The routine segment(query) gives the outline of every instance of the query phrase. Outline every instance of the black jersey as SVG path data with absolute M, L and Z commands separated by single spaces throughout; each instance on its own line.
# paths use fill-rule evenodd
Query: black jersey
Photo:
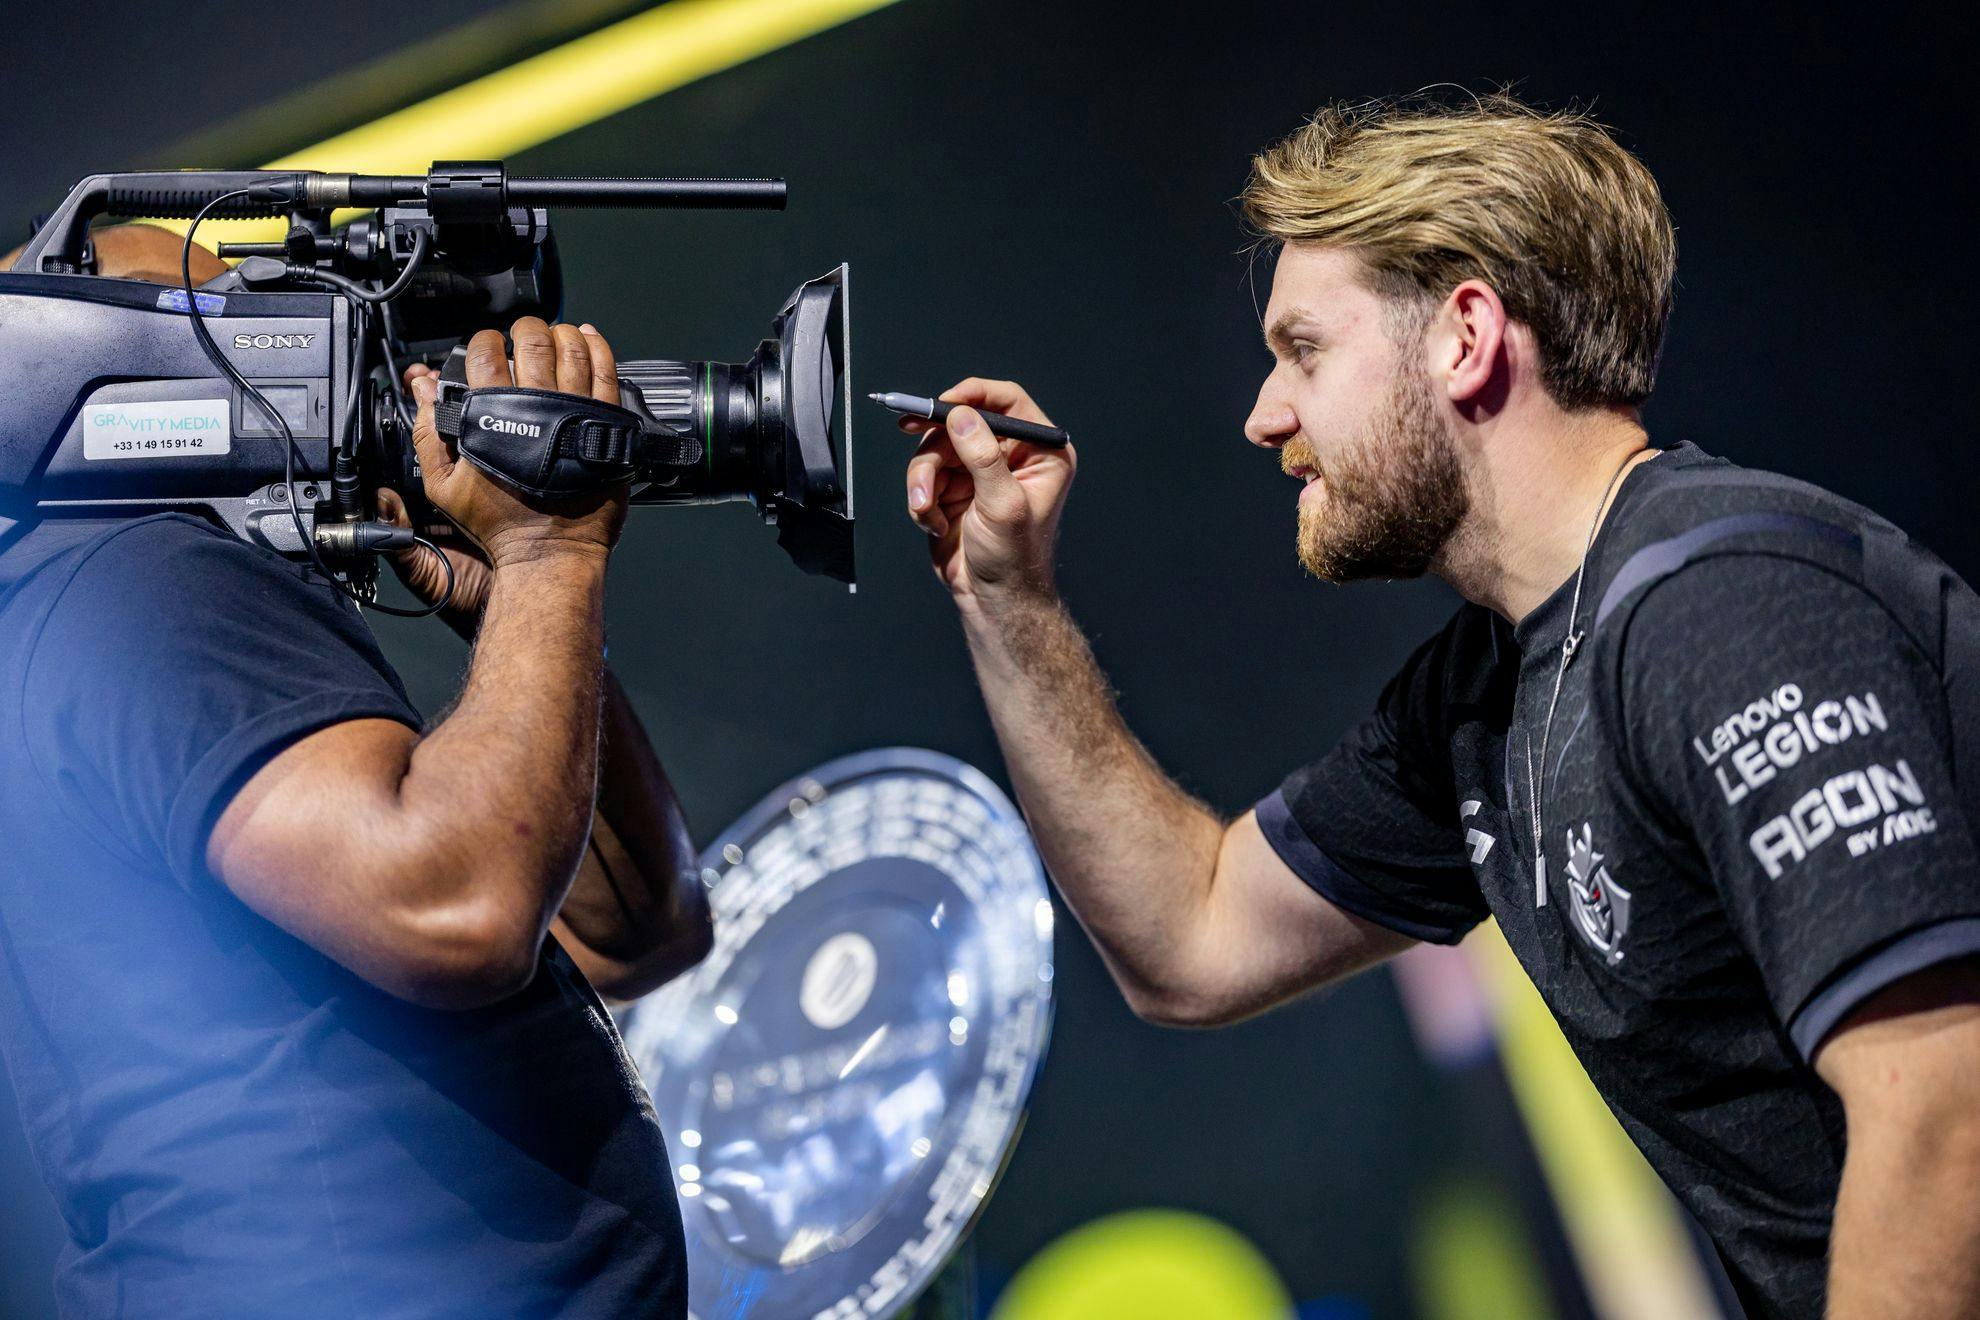
M 1864 997 L 1916 969 L 1980 950 L 1980 874 L 1972 831 L 1980 812 L 1973 767 L 1980 740 L 1980 600 L 1949 568 L 1870 512 L 1802 482 L 1739 468 L 1684 444 L 1630 471 L 1590 552 L 1576 626 L 1580 637 L 1541 753 L 1574 591 L 1571 580 L 1517 626 L 1470 604 L 1404 664 L 1370 719 L 1257 806 L 1263 833 L 1293 870 L 1338 906 L 1420 939 L 1449 943 L 1492 915 L 1606 1101 L 1655 1168 L 1711 1234 L 1755 1317 L 1820 1315 L 1827 1243 L 1846 1144 L 1841 1103 L 1808 1063 L 1827 1032 Z

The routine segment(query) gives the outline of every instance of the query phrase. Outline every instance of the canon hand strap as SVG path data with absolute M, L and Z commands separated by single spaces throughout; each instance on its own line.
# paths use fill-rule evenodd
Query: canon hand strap
M 436 430 L 466 458 L 525 494 L 549 499 L 631 482 L 645 469 L 694 466 L 702 461 L 704 449 L 698 438 L 655 424 L 628 408 L 562 392 L 511 386 L 469 389 L 464 379 L 465 354 L 456 349 L 442 368 L 434 415 Z

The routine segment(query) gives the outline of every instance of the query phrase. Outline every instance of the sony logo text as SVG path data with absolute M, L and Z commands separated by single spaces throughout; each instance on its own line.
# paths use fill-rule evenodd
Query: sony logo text
M 238 350 L 267 349 L 310 348 L 316 334 L 273 334 L 265 333 L 257 334 L 237 333 L 233 339 L 233 347 Z

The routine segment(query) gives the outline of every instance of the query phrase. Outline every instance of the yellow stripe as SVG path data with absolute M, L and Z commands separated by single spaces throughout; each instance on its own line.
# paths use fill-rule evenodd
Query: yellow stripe
M 1693 1320 L 1720 1314 L 1681 1218 L 1681 1209 L 1607 1109 L 1548 1010 L 1493 922 L 1465 943 L 1494 998 L 1502 1061 L 1596 1310 L 1608 1320 Z
M 603 119 L 652 98 L 886 6 L 898 0 L 674 0 L 269 163 L 265 168 L 422 175 L 435 159 L 501 159 Z M 286 228 L 279 221 L 208 222 L 232 241 L 278 239 Z M 656 162 L 641 161 L 639 172 L 663 172 Z
M 667 92 L 895 2 L 891 0 L 674 0 L 271 163 L 269 168 L 382 173 L 422 173 L 434 159 L 499 158 L 539 144 Z

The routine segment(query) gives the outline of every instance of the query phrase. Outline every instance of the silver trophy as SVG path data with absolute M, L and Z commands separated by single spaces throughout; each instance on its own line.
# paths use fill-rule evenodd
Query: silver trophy
M 698 968 L 622 1013 L 623 1034 L 653 1099 L 673 1156 L 687 1239 L 691 1313 L 699 1320 L 888 1317 L 912 1303 L 957 1248 L 1003 1168 L 1050 1031 L 1053 917 L 1041 865 L 1018 812 L 982 773 L 944 754 L 890 748 L 837 759 L 775 791 L 712 844 L 701 860 L 716 920 L 716 947 Z

